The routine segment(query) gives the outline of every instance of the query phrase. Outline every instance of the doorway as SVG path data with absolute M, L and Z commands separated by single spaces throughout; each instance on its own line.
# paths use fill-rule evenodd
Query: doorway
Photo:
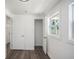
M 43 20 L 41 19 L 35 19 L 35 35 L 34 33 L 35 37 L 35 47 L 42 47 L 43 45 Z

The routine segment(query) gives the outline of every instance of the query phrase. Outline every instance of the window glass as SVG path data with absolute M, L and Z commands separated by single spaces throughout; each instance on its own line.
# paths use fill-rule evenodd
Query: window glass
M 74 3 L 71 3 L 69 6 L 69 40 L 74 40 Z

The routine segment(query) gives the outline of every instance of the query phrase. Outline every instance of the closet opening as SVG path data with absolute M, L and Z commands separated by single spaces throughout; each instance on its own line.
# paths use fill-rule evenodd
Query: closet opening
M 34 37 L 35 45 L 34 43 L 35 49 L 37 48 L 39 48 L 43 49 L 43 20 L 41 19 L 35 19 L 34 24 Z

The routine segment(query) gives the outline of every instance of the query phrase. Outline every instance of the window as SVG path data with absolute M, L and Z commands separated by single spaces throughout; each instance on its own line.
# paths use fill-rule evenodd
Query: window
M 59 16 L 59 12 L 54 13 L 50 18 L 49 16 L 48 23 L 48 34 L 51 35 L 58 35 L 59 33 L 59 21 L 60 17 Z
M 74 3 L 71 3 L 69 6 L 69 40 L 74 40 Z

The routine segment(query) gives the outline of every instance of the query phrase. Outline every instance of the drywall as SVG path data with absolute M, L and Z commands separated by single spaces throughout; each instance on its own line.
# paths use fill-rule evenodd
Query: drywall
M 55 6 L 54 7 L 50 13 L 49 12 L 47 16 L 46 14 L 45 23 L 44 22 L 45 26 L 45 30 L 44 28 L 45 32 L 44 30 L 44 36 L 45 34 L 48 38 L 48 52 L 47 52 L 50 58 L 51 59 L 74 59 L 74 47 L 73 43 L 69 40 L 69 36 L 68 33 L 69 35 L 68 30 L 68 21 L 69 23 L 68 18 L 68 4 L 72 1 L 68 0 L 63 0 L 60 2 Z M 47 18 L 51 16 L 52 14 L 56 12 L 57 11 L 61 12 L 60 13 L 60 26 L 59 24 L 60 28 L 60 30 L 59 28 L 60 32 L 59 37 L 55 36 L 52 36 L 48 35 L 47 30 Z
M 39 20 L 35 19 L 35 46 L 42 46 L 43 38 L 43 20 Z
M 12 18 L 10 17 L 13 17 L 13 13 L 11 13 L 11 11 L 7 8 L 5 8 L 5 13 L 8 17 Z
M 34 48 L 34 16 L 32 15 L 14 15 L 13 20 L 13 24 L 12 33 L 12 37 L 11 44 L 12 42 L 11 47 L 13 49 L 20 49 L 29 50 L 33 50 Z M 19 40 L 19 41 L 18 42 L 18 40 Z

